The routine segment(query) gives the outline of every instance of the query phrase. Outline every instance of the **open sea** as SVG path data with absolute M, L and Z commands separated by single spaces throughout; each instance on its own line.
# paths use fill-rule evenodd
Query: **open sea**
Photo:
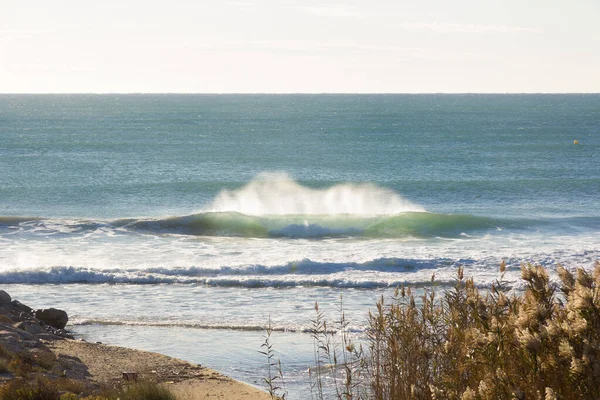
M 0 288 L 33 308 L 58 307 L 70 313 L 69 329 L 86 340 L 156 351 L 211 367 L 240 380 L 262 387 L 267 362 L 259 352 L 268 319 L 276 330 L 271 338 L 283 365 L 291 400 L 310 397 L 307 368 L 315 363 L 309 330 L 316 300 L 331 320 L 339 319 L 340 295 L 352 334 L 359 339 L 367 323 L 367 313 L 382 295 L 388 296 L 397 285 L 431 286 L 432 274 L 439 291 L 452 285 L 459 265 L 483 288 L 497 280 L 499 263 L 507 262 L 507 280 L 519 290 L 520 263 L 542 264 L 554 275 L 556 264 L 591 269 L 600 258 L 600 95 L 425 95 L 0 95 Z

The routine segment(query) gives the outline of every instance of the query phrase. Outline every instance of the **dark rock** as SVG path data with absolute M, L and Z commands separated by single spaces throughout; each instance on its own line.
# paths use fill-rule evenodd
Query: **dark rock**
M 30 342 L 38 340 L 30 333 L 20 329 L 8 324 L 0 323 L 0 343 L 6 348 L 10 351 L 14 353 L 22 350 L 25 345 Z
M 58 332 L 57 330 L 57 335 L 61 336 L 62 337 L 70 339 L 74 339 L 74 336 L 67 331 L 63 330 L 59 330 Z
M 53 335 L 57 337 L 73 339 L 74 338 L 73 336 L 63 329 L 58 329 L 47 325 L 46 327 L 45 325 L 46 332 Z
M 68 316 L 65 311 L 53 308 L 46 309 L 36 310 L 34 314 L 35 317 L 40 320 L 44 323 L 58 329 L 63 329 L 66 325 L 68 321 Z
M 6 292 L 4 290 L 0 290 L 0 305 L 6 304 L 10 304 L 11 302 L 11 296 Z
M 63 354 L 58 354 L 57 358 L 58 368 L 54 368 L 61 371 L 61 375 L 69 379 L 77 380 L 82 381 L 88 385 L 92 386 L 94 384 L 87 379 L 91 376 L 90 375 L 88 368 L 78 357 L 70 356 Z
M 24 313 L 26 312 L 19 312 L 18 316 L 18 320 L 21 321 L 32 320 L 36 318 L 33 318 L 32 314 Z
M 43 330 L 41 326 L 37 323 L 32 321 L 24 321 L 14 324 L 13 326 L 19 329 L 21 329 L 25 331 L 34 335 L 36 335 L 42 332 Z
M 31 308 L 26 305 L 22 303 L 17 300 L 13 300 L 11 303 L 16 309 L 27 314 L 32 314 L 33 311 L 32 308 Z

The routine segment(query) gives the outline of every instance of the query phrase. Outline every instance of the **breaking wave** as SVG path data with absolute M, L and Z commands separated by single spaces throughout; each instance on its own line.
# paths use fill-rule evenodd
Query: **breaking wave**
M 247 215 L 337 215 L 341 214 L 364 215 L 391 215 L 406 212 L 425 212 L 424 208 L 405 199 L 400 195 L 392 190 L 369 183 L 347 183 L 334 185 L 328 188 L 322 189 L 309 188 L 301 185 L 282 172 L 270 172 L 260 174 L 242 188 L 235 190 L 224 190 L 219 193 L 214 200 L 205 210 L 215 212 L 235 212 Z
M 407 212 L 393 215 L 365 216 L 349 214 L 331 215 L 264 215 L 260 216 L 241 214 L 237 212 L 205 212 L 192 215 L 154 219 L 124 219 L 106 222 L 98 221 L 69 221 L 50 219 L 14 219 L 14 221 L 0 220 L 0 229 L 21 229 L 47 235 L 85 233 L 99 229 L 113 230 L 117 233 L 132 232 L 210 236 L 261 238 L 287 237 L 292 238 L 352 237 L 377 238 L 430 237 L 459 237 L 482 230 L 493 230 L 526 226 L 523 222 L 468 215 L 452 215 L 421 212 Z
M 401 214 L 380 216 L 340 215 L 271 215 L 257 216 L 241 214 L 236 212 L 209 212 L 187 216 L 153 220 L 117 221 L 114 225 L 127 229 L 166 233 L 174 233 L 205 236 L 277 237 L 326 237 L 349 236 L 373 238 L 418 237 L 440 236 L 445 237 L 457 237 L 463 233 L 486 229 L 495 229 L 503 223 L 490 218 L 465 215 L 449 215 L 420 212 L 406 212 Z
M 408 284 L 413 286 L 430 285 L 432 272 L 436 273 L 436 283 L 442 285 L 454 283 L 456 267 L 470 265 L 476 267 L 482 263 L 494 270 L 501 260 L 495 259 L 478 260 L 472 259 L 424 259 L 380 258 L 361 263 L 349 262 L 320 262 L 307 259 L 274 266 L 250 265 L 232 267 L 224 266 L 216 268 L 192 267 L 130 268 L 101 268 L 57 266 L 33 269 L 13 269 L 0 272 L 0 282 L 8 284 L 196 284 L 217 287 L 242 287 L 246 288 L 269 287 L 285 288 L 290 287 L 329 287 L 367 289 L 393 287 Z M 514 264 L 511 268 L 518 272 L 518 266 Z
M 48 235 L 61 235 L 84 234 L 98 230 L 105 230 L 117 234 L 132 232 L 227 237 L 268 238 L 286 238 L 362 237 L 371 239 L 417 237 L 467 238 L 476 232 L 528 227 L 541 225 L 543 221 L 504 219 L 483 216 L 442 214 L 427 212 L 424 208 L 405 199 L 394 191 L 368 183 L 359 184 L 351 183 L 334 185 L 328 188 L 316 189 L 303 186 L 283 173 L 263 173 L 238 190 L 224 190 L 202 211 L 190 215 L 159 218 L 133 218 L 108 221 L 49 219 L 12 216 L 0 217 L 0 233 L 18 230 Z

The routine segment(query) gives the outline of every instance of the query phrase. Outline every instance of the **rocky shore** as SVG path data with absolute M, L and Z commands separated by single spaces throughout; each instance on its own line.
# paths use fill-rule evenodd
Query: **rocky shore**
M 211 369 L 159 354 L 77 340 L 65 328 L 69 318 L 65 311 L 52 308 L 36 310 L 13 299 L 6 291 L 0 290 L 0 388 L 18 381 L 35 381 L 41 378 L 53 382 L 62 382 L 69 392 L 80 398 L 138 381 L 155 382 L 165 387 L 179 399 L 184 400 L 215 398 L 237 400 L 258 399 L 270 399 L 269 395 L 265 392 L 222 375 Z

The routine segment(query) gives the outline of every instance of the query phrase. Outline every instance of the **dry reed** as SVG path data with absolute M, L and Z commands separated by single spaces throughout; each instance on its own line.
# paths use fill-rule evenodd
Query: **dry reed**
M 471 279 L 465 279 L 460 267 L 456 285 L 437 300 L 434 290 L 427 290 L 418 303 L 409 288 L 398 289 L 392 303 L 387 306 L 382 298 L 377 304 L 376 311 L 370 314 L 370 327 L 368 332 L 370 347 L 369 367 L 371 392 L 367 398 L 386 399 L 574 399 L 596 399 L 600 390 L 600 263 L 596 263 L 593 275 L 579 268 L 574 275 L 561 266 L 557 269 L 562 284 L 552 284 L 544 267 L 523 264 L 520 272 L 526 288 L 523 294 L 510 294 L 503 280 L 505 265 L 501 265 L 501 278 L 483 295 Z
M 398 288 L 388 305 L 383 296 L 369 316 L 367 335 L 368 350 L 365 355 L 350 340 L 346 332 L 347 322 L 341 309 L 341 318 L 337 327 L 342 334 L 341 342 L 334 340 L 321 311 L 315 303 L 316 316 L 311 333 L 315 344 L 315 367 L 311 369 L 311 392 L 313 398 L 404 400 L 408 399 L 427 400 L 452 399 L 464 400 L 518 399 L 563 400 L 597 399 L 600 392 L 600 263 L 596 262 L 592 273 L 579 268 L 573 273 L 558 265 L 559 283 L 552 283 L 545 268 L 526 264 L 521 266 L 521 276 L 525 284 L 525 291 L 518 293 L 511 292 L 504 279 L 506 264 L 500 264 L 500 279 L 482 294 L 471 278 L 465 280 L 463 267 L 458 269 L 456 285 L 438 296 L 434 288 L 426 289 L 419 298 L 407 287 Z M 333 389 L 323 390 L 325 377 L 334 383 Z

